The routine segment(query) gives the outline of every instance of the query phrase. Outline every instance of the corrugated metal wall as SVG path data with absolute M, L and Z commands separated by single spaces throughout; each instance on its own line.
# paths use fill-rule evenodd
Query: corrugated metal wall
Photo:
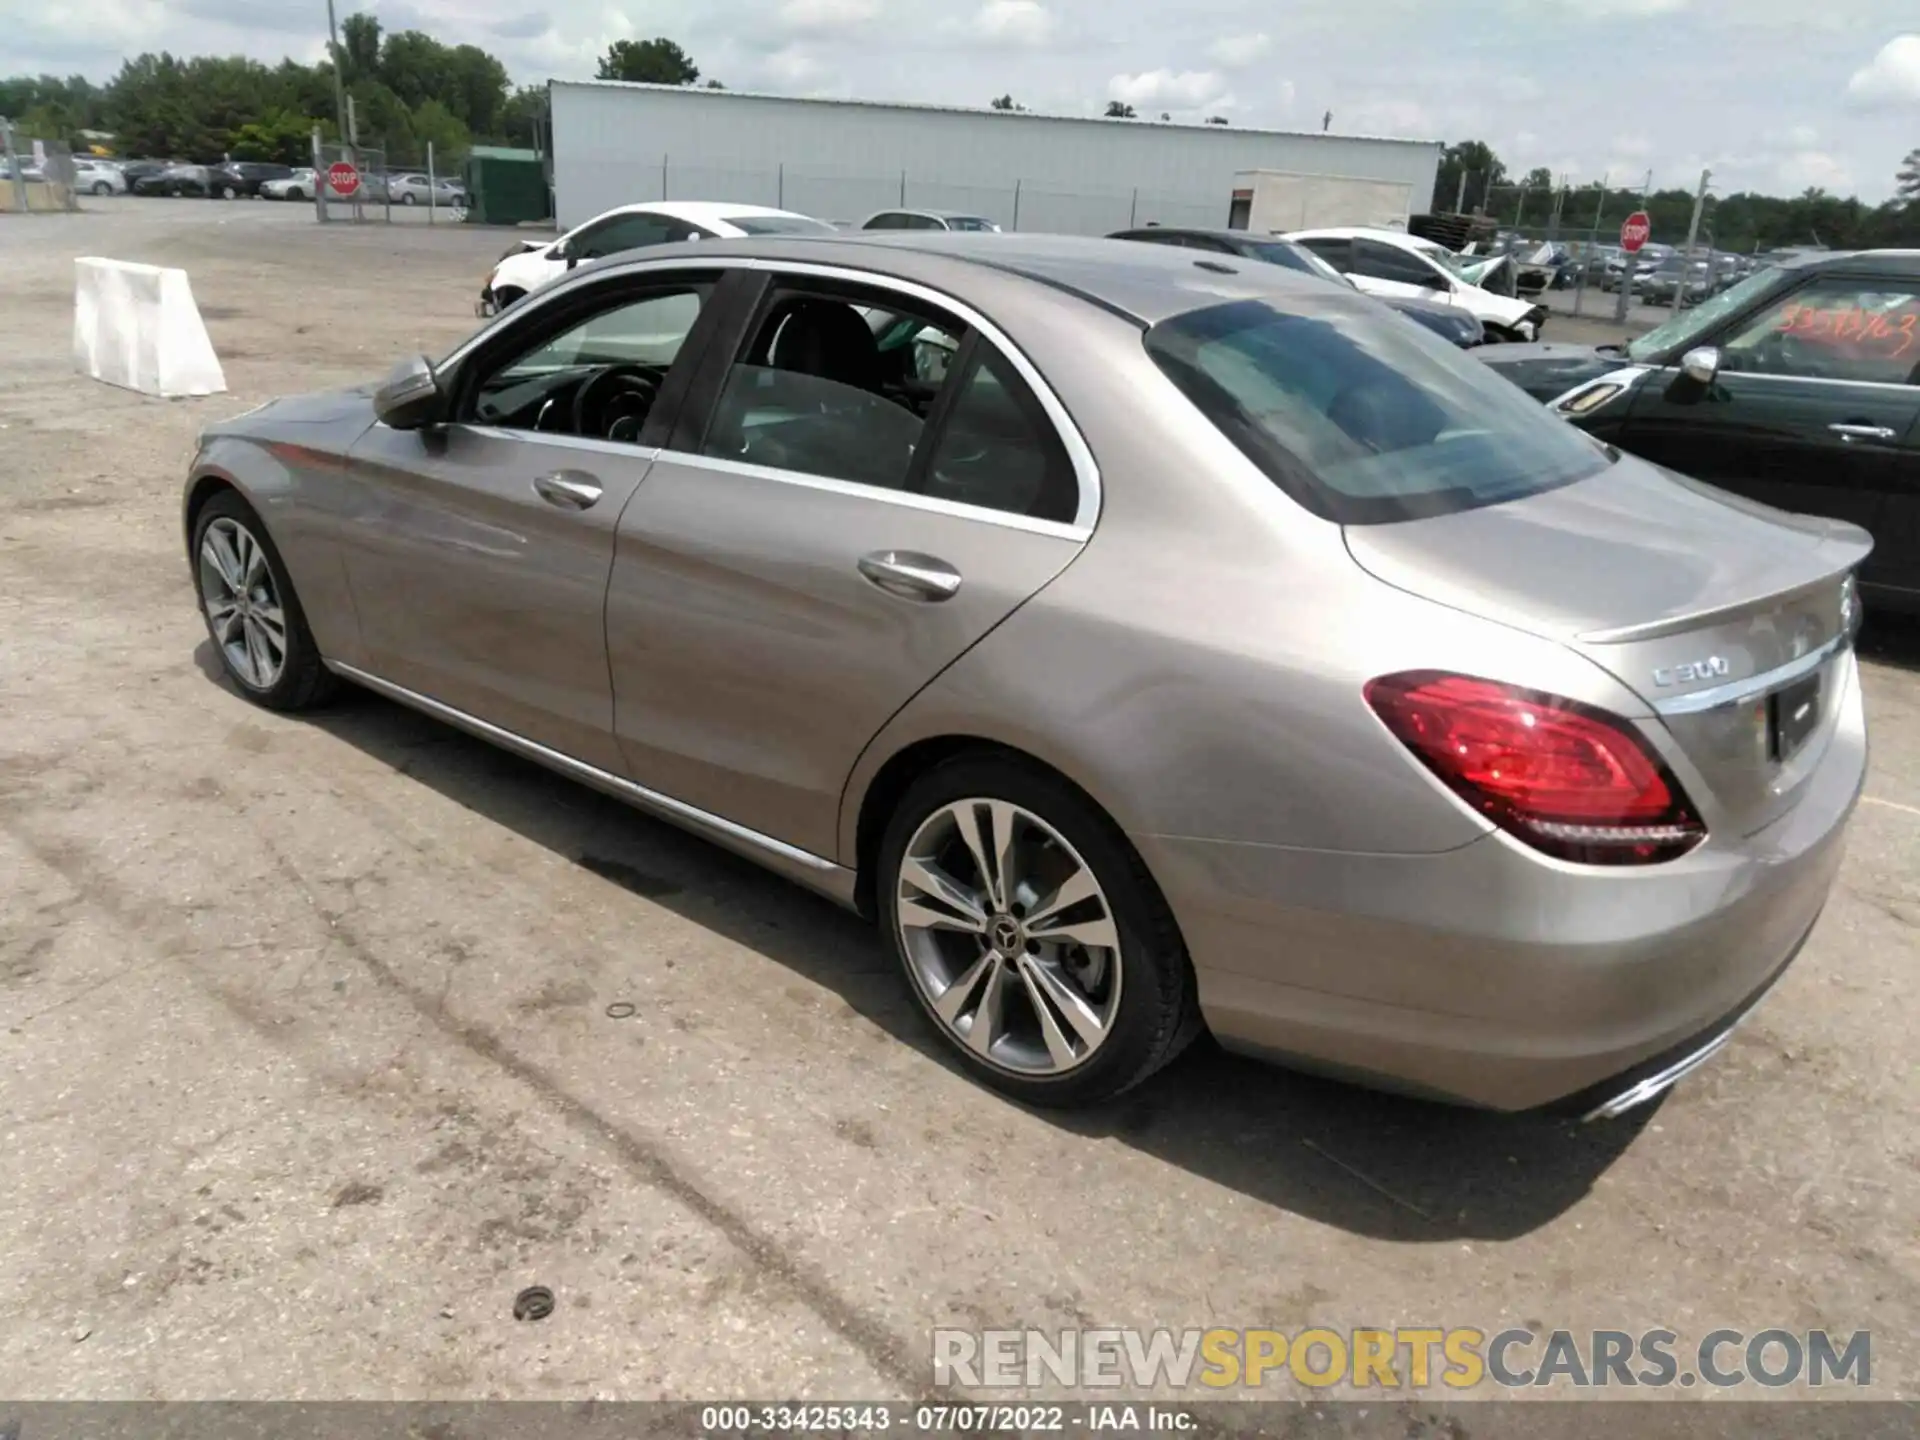
M 1416 210 L 1430 200 L 1441 147 L 1436 143 L 1237 130 L 1230 127 L 1194 126 L 782 98 L 709 90 L 557 81 L 551 86 L 554 170 L 559 222 L 568 228 L 616 205 L 671 198 L 767 204 L 856 225 L 875 210 L 896 206 L 970 211 L 1020 230 L 1097 234 L 1144 223 L 1225 226 L 1235 172 L 1266 169 L 1401 181 L 1412 185 Z

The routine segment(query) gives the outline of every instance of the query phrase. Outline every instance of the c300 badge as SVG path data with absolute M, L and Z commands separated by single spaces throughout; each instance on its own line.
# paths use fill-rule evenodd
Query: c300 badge
M 1726 658 L 1716 655 L 1697 661 L 1653 670 L 1653 679 L 1656 686 L 1663 687 L 1728 676 L 1731 669 L 1730 663 Z

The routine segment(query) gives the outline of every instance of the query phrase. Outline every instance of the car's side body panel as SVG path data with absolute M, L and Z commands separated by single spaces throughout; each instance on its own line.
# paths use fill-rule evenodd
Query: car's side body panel
M 1071 562 L 1083 543 L 1076 535 L 914 505 L 777 471 L 664 453 L 620 525 L 620 553 L 606 610 L 620 746 L 635 779 L 816 853 L 833 855 L 840 796 L 851 768 L 869 739 L 916 692 Z M 857 568 L 861 557 L 893 552 L 936 557 L 963 577 L 955 595 L 940 601 L 900 597 L 879 589 Z

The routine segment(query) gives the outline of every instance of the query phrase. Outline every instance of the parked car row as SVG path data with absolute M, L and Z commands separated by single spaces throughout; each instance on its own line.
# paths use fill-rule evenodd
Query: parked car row
M 1919 263 L 1748 281 L 1681 317 L 1642 354 L 1505 343 L 1459 352 L 1361 292 L 1482 307 L 1448 253 L 1354 229 L 1292 237 L 1345 277 L 1182 239 L 862 232 L 752 206 L 655 205 L 615 210 L 496 267 L 529 288 L 441 361 L 405 360 L 383 385 L 280 400 L 207 427 L 183 494 L 187 557 L 212 650 L 240 695 L 280 711 L 312 707 L 344 680 L 409 705 L 716 841 L 873 919 L 904 987 L 958 1067 L 1027 1103 L 1094 1103 L 1142 1082 L 1207 1028 L 1233 1049 L 1476 1105 L 1610 1117 L 1647 1102 L 1713 1055 L 1788 967 L 1824 906 L 1866 772 L 1867 730 L 1853 645 L 1871 542 L 1859 523 L 1788 515 L 1673 475 L 1626 444 L 1646 402 L 1652 432 L 1764 408 L 1776 361 L 1843 395 L 1795 474 L 1815 488 L 1840 464 L 1911 464 Z M 1495 372 L 1505 358 L 1604 367 L 1549 409 Z M 1575 428 L 1624 409 L 1620 444 Z M 1856 353 L 1874 356 L 1870 383 L 1839 382 Z M 1486 324 L 1519 334 L 1525 309 Z
M 1146 226 L 1108 237 L 1211 252 L 1294 269 L 1373 296 L 1461 347 L 1497 340 L 1530 342 L 1538 339 L 1548 313 L 1538 304 L 1488 292 L 1474 283 L 1475 266 L 1434 243 L 1399 232 L 1359 228 L 1315 230 L 1284 237 L 1260 237 L 1245 231 Z M 589 260 L 672 242 L 778 234 L 813 236 L 839 233 L 831 223 L 784 210 L 716 202 L 668 201 L 616 207 L 548 242 L 521 242 L 501 256 L 487 276 L 476 305 L 477 313 L 490 316 Z M 980 217 L 940 211 L 882 211 L 866 220 L 860 232 L 999 233 L 996 225 Z
M 113 161 L 76 158 L 77 187 L 84 193 L 229 199 L 254 198 L 289 201 L 312 201 L 315 196 L 316 182 L 314 169 L 269 162 L 235 161 L 214 165 L 155 160 Z M 360 198 L 366 202 L 456 208 L 466 204 L 464 184 L 455 178 L 429 177 L 423 172 L 365 172 L 361 176 Z

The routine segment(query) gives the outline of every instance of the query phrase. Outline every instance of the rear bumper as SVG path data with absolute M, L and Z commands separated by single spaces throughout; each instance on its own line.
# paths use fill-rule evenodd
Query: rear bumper
M 1161 837 L 1136 837 L 1180 922 L 1196 967 L 1202 1010 L 1227 1047 L 1386 1087 L 1501 1110 L 1529 1109 L 1571 1099 L 1593 1107 L 1705 1047 L 1764 994 L 1802 945 L 1826 899 L 1842 857 L 1845 825 L 1864 782 L 1867 738 L 1857 682 L 1850 688 L 1826 755 L 1794 810 L 1754 836 L 1709 842 L 1676 862 L 1637 869 L 1609 870 L 1559 864 L 1497 833 L 1446 853 L 1426 855 L 1331 854 Z

